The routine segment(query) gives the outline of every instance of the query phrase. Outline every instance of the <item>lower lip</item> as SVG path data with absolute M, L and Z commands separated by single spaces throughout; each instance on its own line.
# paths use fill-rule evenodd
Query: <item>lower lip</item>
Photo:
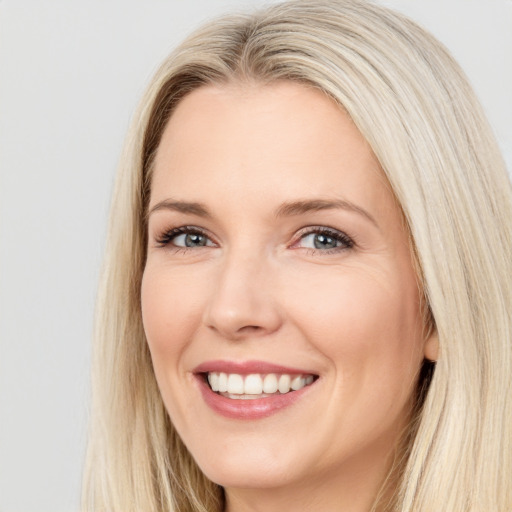
M 196 375 L 201 393 L 206 404 L 215 412 L 225 417 L 233 419 L 252 420 L 264 418 L 272 415 L 294 404 L 304 396 L 315 383 L 309 385 L 299 390 L 258 399 L 231 399 L 218 394 L 212 391 L 210 387 L 200 375 Z

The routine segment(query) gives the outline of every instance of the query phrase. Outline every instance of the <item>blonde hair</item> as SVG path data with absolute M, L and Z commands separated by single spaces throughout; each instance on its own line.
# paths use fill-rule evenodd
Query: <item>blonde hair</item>
M 510 183 L 496 143 L 481 108 L 462 71 L 441 44 L 410 20 L 392 11 L 361 0 L 298 0 L 272 6 L 252 15 L 230 15 L 210 23 L 189 37 L 163 64 L 149 85 L 128 136 L 113 199 L 107 254 L 99 293 L 93 365 L 93 396 L 90 440 L 84 482 L 83 505 L 85 510 L 117 512 L 196 511 L 221 512 L 223 505 L 222 489 L 205 478 L 175 432 L 160 398 L 142 325 L 140 307 L 140 284 L 145 262 L 145 213 L 151 181 L 151 162 L 166 123 L 177 103 L 189 92 L 205 84 L 251 80 L 263 83 L 289 79 L 323 90 L 348 113 L 377 156 L 408 221 L 426 299 L 437 330 L 441 352 L 412 437 L 393 507 L 398 512 L 425 512 L 448 510 L 458 512 L 503 512 L 512 510 L 512 377 L 512 197 Z

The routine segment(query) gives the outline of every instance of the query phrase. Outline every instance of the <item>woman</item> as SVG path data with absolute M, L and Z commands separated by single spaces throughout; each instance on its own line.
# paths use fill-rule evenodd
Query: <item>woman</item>
M 512 201 L 508 176 L 487 122 L 462 72 L 440 44 L 404 16 L 359 0 L 321 1 L 291 1 L 250 16 L 229 16 L 209 24 L 186 40 L 161 67 L 147 90 L 128 140 L 114 196 L 108 253 L 99 303 L 94 370 L 94 407 L 84 498 L 86 510 L 190 510 L 238 512 L 243 510 L 460 511 L 507 511 L 512 507 L 511 465 L 511 284 Z

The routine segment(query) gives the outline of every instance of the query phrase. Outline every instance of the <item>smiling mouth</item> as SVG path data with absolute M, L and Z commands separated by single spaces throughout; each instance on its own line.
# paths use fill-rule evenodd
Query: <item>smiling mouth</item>
M 292 374 L 280 373 L 252 374 L 244 375 L 235 373 L 213 372 L 208 372 L 203 374 L 206 381 L 212 391 L 226 398 L 247 400 L 271 397 L 292 393 L 310 385 L 319 377 L 311 374 Z

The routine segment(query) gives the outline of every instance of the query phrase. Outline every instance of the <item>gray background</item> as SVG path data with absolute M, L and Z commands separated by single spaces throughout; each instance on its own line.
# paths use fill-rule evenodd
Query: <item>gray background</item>
M 88 407 L 88 378 L 93 306 L 104 238 L 110 191 L 122 141 L 137 100 L 160 59 L 199 22 L 225 10 L 264 4 L 257 0 L 130 0 L 46 1 L 0 0 L 0 411 L 0 512 L 64 512 L 77 510 Z M 447 45 L 466 70 L 487 111 L 511 170 L 512 164 L 512 2 L 508 0 L 388 0 L 381 3 L 395 7 L 422 23 Z

